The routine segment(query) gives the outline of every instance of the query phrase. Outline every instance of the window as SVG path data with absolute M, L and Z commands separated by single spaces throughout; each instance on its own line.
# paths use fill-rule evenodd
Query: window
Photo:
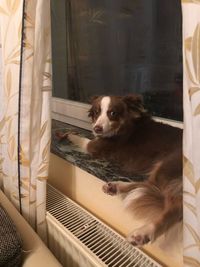
M 138 93 L 143 95 L 145 106 L 156 116 L 181 121 L 182 117 L 182 37 L 181 4 L 179 0 L 110 0 L 106 1 L 98 0 L 51 0 L 52 18 L 52 45 L 53 67 L 53 96 L 57 98 L 54 102 L 53 107 L 57 107 L 59 113 L 71 112 L 70 118 L 77 116 L 77 109 L 87 110 L 87 104 L 91 96 L 105 94 L 125 95 L 131 93 Z M 86 119 L 85 113 L 80 112 L 78 116 L 83 123 Z M 70 100 L 66 108 L 64 100 L 59 100 L 59 98 Z

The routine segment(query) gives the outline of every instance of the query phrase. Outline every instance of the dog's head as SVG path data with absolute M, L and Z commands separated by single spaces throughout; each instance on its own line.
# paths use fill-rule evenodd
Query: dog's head
M 129 95 L 124 97 L 118 96 L 97 96 L 92 99 L 92 107 L 90 108 L 88 116 L 91 117 L 92 121 L 93 131 L 96 136 L 109 137 L 122 133 L 125 129 L 127 125 L 131 125 L 146 114 L 146 110 L 144 109 L 143 104 L 142 97 L 139 95 Z

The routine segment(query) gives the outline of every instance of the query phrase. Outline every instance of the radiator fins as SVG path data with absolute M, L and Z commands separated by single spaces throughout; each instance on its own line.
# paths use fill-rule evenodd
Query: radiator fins
M 161 265 L 156 262 L 151 258 L 140 250 L 129 244 L 126 240 L 113 230 L 73 201 L 48 184 L 47 189 L 47 225 L 49 241 L 49 247 L 64 267 L 101 267 L 105 266 L 110 267 L 161 267 Z

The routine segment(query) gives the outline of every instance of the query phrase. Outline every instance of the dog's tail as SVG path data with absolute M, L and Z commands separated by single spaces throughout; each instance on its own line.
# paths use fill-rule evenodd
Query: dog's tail
M 164 209 L 165 203 L 165 194 L 162 193 L 159 188 L 149 183 L 135 183 L 136 187 L 132 190 L 125 196 L 124 201 L 125 208 L 129 209 L 137 219 L 144 219 L 144 217 L 147 221 L 151 220 L 160 214 L 160 212 Z

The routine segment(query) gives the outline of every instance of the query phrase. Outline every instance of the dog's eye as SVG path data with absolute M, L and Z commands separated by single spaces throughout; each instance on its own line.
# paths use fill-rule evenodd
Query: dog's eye
M 115 117 L 117 114 L 117 112 L 113 111 L 111 111 L 110 114 L 111 117 Z

